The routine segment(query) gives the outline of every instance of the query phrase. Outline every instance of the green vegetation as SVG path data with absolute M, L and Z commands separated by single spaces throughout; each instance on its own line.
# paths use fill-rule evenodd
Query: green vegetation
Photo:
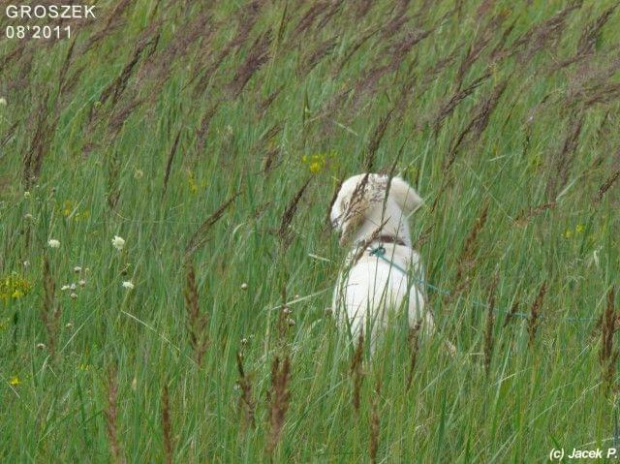
M 618 283 L 620 276 L 620 15 L 615 2 L 486 1 L 346 2 L 341 1 L 159 2 L 98 1 L 95 19 L 69 20 L 72 38 L 45 40 L 6 39 L 7 26 L 60 23 L 53 21 L 0 18 L 0 355 L 0 456 L 3 462 L 542 462 L 554 448 L 608 449 L 618 434 Z M 339 180 L 366 170 L 388 172 L 393 168 L 418 190 L 427 203 L 412 219 L 413 238 L 427 268 L 427 280 L 447 292 L 428 291 L 442 336 L 416 345 L 404 327 L 394 326 L 374 360 L 342 340 L 329 309 L 332 289 L 344 254 L 324 217 Z M 454 342 L 458 355 L 448 355 L 442 337 Z

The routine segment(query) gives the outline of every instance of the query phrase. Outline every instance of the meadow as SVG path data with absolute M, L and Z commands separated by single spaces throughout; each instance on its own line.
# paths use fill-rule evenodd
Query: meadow
M 620 12 L 615 1 L 402 0 L 398 1 L 193 1 L 96 1 L 96 19 L 13 19 L 0 11 L 0 387 L 0 459 L 4 462 L 350 462 L 397 463 L 544 462 L 553 450 L 620 448 L 618 352 L 620 256 Z M 399 174 L 418 190 L 426 203 L 411 219 L 414 243 L 426 266 L 427 295 L 442 335 L 426 342 L 396 323 L 372 360 L 363 344 L 349 343 L 340 334 L 330 309 L 333 286 L 345 255 L 326 218 L 332 195 L 344 177 L 368 171 Z M 52 39 L 7 38 L 7 28 L 35 24 L 70 27 L 71 37 Z M 457 346 L 455 357 L 445 351 L 443 337 Z

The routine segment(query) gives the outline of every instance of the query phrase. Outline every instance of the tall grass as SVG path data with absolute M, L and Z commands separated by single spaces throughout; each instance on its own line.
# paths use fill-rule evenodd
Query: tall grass
M 607 448 L 618 440 L 614 419 L 618 412 L 617 282 L 620 277 L 620 181 L 620 14 L 614 2 L 401 1 L 348 3 L 339 1 L 155 2 L 98 1 L 96 20 L 71 20 L 71 40 L 0 40 L 0 221 L 0 455 L 3 461 L 181 462 L 539 462 L 557 447 Z M 345 253 L 323 218 L 340 180 L 368 169 L 389 173 L 392 168 L 417 187 L 427 204 L 412 219 L 413 238 L 425 264 L 429 299 L 441 336 L 429 341 L 401 326 L 391 327 L 373 359 L 340 336 L 330 310 L 332 288 Z M 27 23 L 1 16 L 0 29 Z M 442 336 L 456 344 L 457 356 L 448 355 Z M 126 240 L 121 251 L 110 243 L 116 234 Z

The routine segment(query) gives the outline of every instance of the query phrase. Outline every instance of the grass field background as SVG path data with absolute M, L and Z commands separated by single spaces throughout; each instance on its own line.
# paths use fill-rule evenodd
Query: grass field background
M 2 16 L 0 50 L 0 411 L 0 456 L 3 462 L 542 462 L 554 448 L 606 449 L 619 444 L 616 315 L 618 305 L 620 196 L 620 15 L 615 2 L 503 1 L 357 1 L 152 2 L 98 1 L 95 20 L 70 20 L 72 38 L 49 41 L 5 39 L 6 27 L 36 23 Z M 372 361 L 342 340 L 329 310 L 332 288 L 345 254 L 324 218 L 339 180 L 367 170 L 399 173 L 419 191 L 426 204 L 411 220 L 415 246 L 423 256 L 428 281 L 443 291 L 427 290 L 442 335 L 416 345 L 404 327 L 391 327 L 385 343 Z M 455 343 L 459 354 L 451 358 L 444 348 L 442 336 Z M 111 244 L 116 235 L 126 241 L 120 251 Z

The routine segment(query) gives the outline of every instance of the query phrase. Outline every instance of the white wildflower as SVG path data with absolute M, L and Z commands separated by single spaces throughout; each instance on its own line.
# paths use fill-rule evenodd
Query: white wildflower
M 124 248 L 125 242 L 125 241 L 122 237 L 118 236 L 115 235 L 113 239 L 112 238 L 112 243 L 113 247 L 119 251 L 120 251 Z
M 247 290 L 248 288 L 248 284 L 244 282 L 243 284 L 242 282 L 241 289 L 243 290 Z
M 76 273 L 80 273 L 82 270 L 83 269 L 79 266 L 75 266 L 74 268 L 74 272 Z
M 60 247 L 60 241 L 56 239 L 50 239 L 48 242 L 49 247 L 51 248 L 55 248 L 55 249 Z
M 134 289 L 134 284 L 130 281 L 123 281 L 122 284 L 123 288 L 130 290 Z

